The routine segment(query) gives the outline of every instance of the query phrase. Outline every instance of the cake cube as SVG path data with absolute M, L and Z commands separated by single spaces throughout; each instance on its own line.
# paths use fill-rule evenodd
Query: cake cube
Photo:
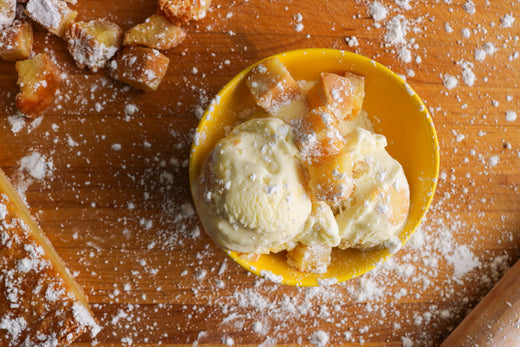
M 0 30 L 0 58 L 10 61 L 14 61 L 26 59 L 29 57 L 32 51 L 33 41 L 33 32 L 32 25 L 27 21 L 19 21 L 17 20 L 9 27 Z
M 69 28 L 66 34 L 67 47 L 77 66 L 80 68 L 86 67 L 95 73 L 99 68 L 104 68 L 109 60 L 116 54 L 121 45 L 123 34 L 122 29 L 115 23 L 105 20 L 92 20 L 87 22 L 81 21 L 73 23 Z
M 353 159 L 349 152 L 342 151 L 336 154 L 318 158 L 316 160 L 306 161 L 304 166 L 307 174 L 309 188 L 315 200 L 332 203 L 342 201 L 350 197 L 354 189 L 353 170 Z
M 161 50 L 168 50 L 180 44 L 185 39 L 186 35 L 185 30 L 178 26 L 173 24 L 160 15 L 152 15 L 145 20 L 145 22 L 137 25 L 127 31 L 124 36 L 124 45 L 140 45 Z
M 65 1 L 59 0 L 29 0 L 26 6 L 25 12 L 27 16 L 44 27 L 51 32 L 59 37 L 64 38 L 66 32 L 71 24 L 75 19 L 77 15 L 76 11 L 70 9 Z
M 0 27 L 5 26 L 10 26 L 14 20 L 16 15 L 16 0 L 0 0 Z
M 18 83 L 20 90 L 16 97 L 16 105 L 21 113 L 29 117 L 33 117 L 41 115 L 53 102 L 61 81 L 59 71 L 56 65 L 47 53 L 40 53 L 32 58 L 16 62 L 16 69 L 18 73 Z
M 159 0 L 159 11 L 166 19 L 175 24 L 187 23 L 191 20 L 199 20 L 205 17 L 210 6 L 211 0 Z
M 271 113 L 277 113 L 284 105 L 289 104 L 294 100 L 302 99 L 302 93 L 298 84 L 294 79 L 286 68 L 277 57 L 265 60 L 251 70 L 246 80 L 246 82 L 257 104 Z
M 295 136 L 295 141 L 304 159 L 311 160 L 338 153 L 344 148 L 345 142 L 338 129 L 338 121 L 327 107 L 321 107 L 312 110 L 291 123 Z
M 362 109 L 362 107 L 365 95 L 365 77 L 360 75 L 348 72 L 344 76 L 349 80 L 352 86 L 352 114 L 355 118 Z
M 126 83 L 136 89 L 147 91 L 157 90 L 158 87 L 166 73 L 169 62 L 168 58 L 157 50 L 150 48 L 138 46 L 124 46 L 116 55 L 109 65 L 109 75 L 116 80 Z
M 324 245 L 306 245 L 300 243 L 293 249 L 287 252 L 287 260 L 289 265 L 294 267 L 301 272 L 320 273 L 325 273 L 330 262 L 331 258 L 331 247 Z
M 355 74 L 350 74 L 346 77 L 331 73 L 321 73 L 319 78 L 312 88 L 308 92 L 306 96 L 309 108 L 328 107 L 339 121 L 345 119 L 347 120 L 352 118 L 354 114 L 354 106 L 356 103 L 357 113 L 361 107 L 364 94 L 364 77 L 354 78 Z M 361 102 L 359 99 L 361 96 Z

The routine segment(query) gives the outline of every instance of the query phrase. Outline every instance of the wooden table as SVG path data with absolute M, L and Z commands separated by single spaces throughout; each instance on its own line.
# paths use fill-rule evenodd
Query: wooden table
M 87 294 L 103 329 L 93 341 L 101 345 L 193 344 L 322 343 L 381 345 L 438 345 L 519 256 L 520 236 L 520 120 L 509 110 L 520 114 L 519 58 L 520 8 L 519 2 L 474 0 L 475 12 L 463 0 L 445 1 L 382 1 L 388 10 L 385 18 L 377 22 L 369 15 L 369 1 L 239 1 L 215 0 L 206 19 L 187 26 L 188 36 L 184 43 L 167 53 L 172 62 L 158 92 L 144 94 L 112 81 L 101 72 L 94 74 L 78 69 L 68 55 L 65 43 L 36 26 L 35 52 L 50 51 L 66 75 L 55 105 L 41 119 L 25 121 L 19 130 L 6 117 L 15 114 L 16 74 L 13 63 L 0 61 L 0 163 Z M 281 286 L 249 274 L 228 258 L 204 233 L 193 210 L 188 182 L 189 147 L 200 113 L 228 79 L 258 59 L 283 51 L 309 47 L 328 47 L 356 52 L 376 60 L 402 75 L 428 105 L 437 129 L 441 150 L 441 173 L 438 189 L 426 221 L 411 241 L 388 262 L 364 276 L 339 285 L 310 289 Z M 80 1 L 75 5 L 80 19 L 107 18 L 128 29 L 156 11 L 156 1 Z M 36 180 L 21 168 L 20 159 L 38 152 L 49 166 L 47 177 Z M 397 22 L 407 25 L 406 35 L 386 35 Z M 449 90 L 448 74 L 459 80 L 456 87 Z M 76 346 L 90 345 L 90 336 L 82 336 Z M 479 54 L 488 49 L 484 61 Z M 388 42 L 401 37 L 402 43 Z

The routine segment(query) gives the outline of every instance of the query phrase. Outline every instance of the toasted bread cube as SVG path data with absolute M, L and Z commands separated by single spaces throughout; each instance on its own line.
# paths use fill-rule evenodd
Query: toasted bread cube
M 331 247 L 324 245 L 312 245 L 298 244 L 295 248 L 287 252 L 287 261 L 289 265 L 297 269 L 301 272 L 319 273 L 320 274 L 326 272 L 331 259 Z
M 269 116 L 278 118 L 289 124 L 294 120 L 297 119 L 308 112 L 307 104 L 301 88 L 278 58 L 273 58 L 264 62 L 256 67 L 250 72 L 246 82 L 257 104 L 267 112 Z
M 61 81 L 59 71 L 56 65 L 47 53 L 40 53 L 32 58 L 16 62 L 16 69 L 18 73 L 18 83 L 20 90 L 16 97 L 16 104 L 20 112 L 29 117 L 39 116 L 52 104 Z
M 305 99 L 302 95 L 301 97 L 298 96 L 285 103 L 279 105 L 268 110 L 269 116 L 278 118 L 284 121 L 285 123 L 290 124 L 293 120 L 297 119 L 308 112 L 307 104 Z
M 334 202 L 346 199 L 351 195 L 353 188 L 352 172 L 353 170 L 352 159 L 345 150 L 345 141 L 338 129 L 338 121 L 334 116 L 329 108 L 323 106 L 312 110 L 292 123 L 292 127 L 295 135 L 295 141 L 301 153 L 308 180 L 308 184 L 314 199 L 319 201 Z
M 185 30 L 178 26 L 173 24 L 160 15 L 153 15 L 146 19 L 144 23 L 135 26 L 127 31 L 124 36 L 124 45 L 140 45 L 161 50 L 168 50 L 180 44 L 185 39 L 186 35 Z
M 71 24 L 75 19 L 77 15 L 76 11 L 70 9 L 65 1 L 59 0 L 29 0 L 26 6 L 25 12 L 27 16 L 44 27 L 51 32 L 59 37 L 64 38 L 66 32 Z
M 0 0 L 0 27 L 5 26 L 10 26 L 14 20 L 16 15 L 16 0 Z
M 115 79 L 128 84 L 135 89 L 146 91 L 152 91 L 157 89 L 162 79 L 166 73 L 169 62 L 169 59 L 158 51 L 150 48 L 138 46 L 124 46 L 116 55 L 109 65 L 109 75 Z
M 11 26 L 0 31 L 0 58 L 10 61 L 14 61 L 26 59 L 29 57 L 32 51 L 33 41 L 33 32 L 32 25 L 27 21 L 15 21 Z
M 343 148 L 345 144 L 344 139 L 339 132 L 338 127 L 338 122 L 329 109 L 325 107 L 321 107 L 310 111 L 291 123 L 295 136 L 295 141 L 304 159 L 309 160 L 339 153 Z
M 354 189 L 353 172 L 353 160 L 351 156 L 348 152 L 343 151 L 339 153 L 318 158 L 315 160 L 306 161 L 305 166 L 309 181 L 308 184 L 314 199 L 332 203 L 344 200 L 350 197 Z
M 113 57 L 121 45 L 123 33 L 122 29 L 115 23 L 105 20 L 93 20 L 86 22 L 76 22 L 71 25 L 66 33 L 67 47 L 75 62 L 78 67 L 82 68 L 86 67 L 95 73 L 99 68 L 104 68 L 109 60 Z
M 180 24 L 182 23 L 187 24 L 191 20 L 199 20 L 205 17 L 210 6 L 211 0 L 159 0 L 159 12 L 169 21 L 174 24 Z
M 365 77 L 360 75 L 348 72 L 344 76 L 351 82 L 352 88 L 352 98 L 353 96 L 352 105 L 352 114 L 355 118 L 358 114 L 362 109 L 362 107 L 365 95 Z
M 251 70 L 247 78 L 246 82 L 257 104 L 271 113 L 276 113 L 282 106 L 302 97 L 302 93 L 298 84 L 294 79 L 286 68 L 277 57 L 273 57 L 264 61 Z
M 321 73 L 319 78 L 315 84 L 308 92 L 306 96 L 309 108 L 328 107 L 339 121 L 345 119 L 347 120 L 352 118 L 354 114 L 354 104 L 360 108 L 359 102 L 356 98 L 360 97 L 358 88 L 362 88 L 363 92 L 360 104 L 362 104 L 362 98 L 364 95 L 364 79 L 361 75 L 358 79 L 344 77 L 333 73 Z M 353 83 L 356 83 L 356 88 L 354 88 Z

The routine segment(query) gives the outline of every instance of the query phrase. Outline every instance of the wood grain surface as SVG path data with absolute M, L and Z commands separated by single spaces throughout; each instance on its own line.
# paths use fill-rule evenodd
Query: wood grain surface
M 424 346 L 439 345 L 520 255 L 520 117 L 520 58 L 520 4 L 517 0 L 473 1 L 460 0 L 402 1 L 379 0 L 387 10 L 385 18 L 377 22 L 370 14 L 371 1 L 279 0 L 263 1 L 214 0 L 207 18 L 186 26 L 188 37 L 182 44 L 166 53 L 172 62 L 158 92 L 140 93 L 106 77 L 103 71 L 93 74 L 75 67 L 64 42 L 35 25 L 35 52 L 49 51 L 59 65 L 65 77 L 55 104 L 41 119 L 24 121 L 20 129 L 13 125 L 17 77 L 13 62 L 0 61 L 0 167 L 5 171 L 84 290 L 103 329 L 97 337 L 82 336 L 75 346 L 104 345 L 311 343 Z M 193 209 L 188 182 L 188 161 L 192 136 L 202 110 L 230 78 L 256 60 L 283 51 L 309 47 L 325 47 L 353 51 L 379 61 L 404 77 L 430 109 L 441 147 L 441 173 L 438 189 L 427 218 L 412 240 L 388 262 L 364 276 L 339 285 L 310 289 L 281 286 L 251 275 L 234 263 L 206 236 Z M 78 19 L 107 18 L 126 30 L 156 12 L 156 0 L 103 1 L 90 0 L 71 5 L 79 14 Z M 37 152 L 49 166 L 45 179 L 34 179 L 21 166 L 21 159 Z M 457 79 L 457 87 L 447 89 L 447 75 Z M 390 35 L 396 23 L 405 35 Z

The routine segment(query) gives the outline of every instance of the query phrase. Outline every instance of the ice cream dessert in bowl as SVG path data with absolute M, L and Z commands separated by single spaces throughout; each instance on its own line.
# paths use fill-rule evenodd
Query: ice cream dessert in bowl
M 404 244 L 418 226 L 431 201 L 435 189 L 439 162 L 437 139 L 431 118 L 421 100 L 403 80 L 383 66 L 367 58 L 351 53 L 328 49 L 307 49 L 288 52 L 264 59 L 244 70 L 225 86 L 212 102 L 200 123 L 195 136 L 190 159 L 190 181 L 194 203 L 204 229 L 233 259 L 251 272 L 285 284 L 308 286 L 341 282 L 368 271 L 387 258 Z

